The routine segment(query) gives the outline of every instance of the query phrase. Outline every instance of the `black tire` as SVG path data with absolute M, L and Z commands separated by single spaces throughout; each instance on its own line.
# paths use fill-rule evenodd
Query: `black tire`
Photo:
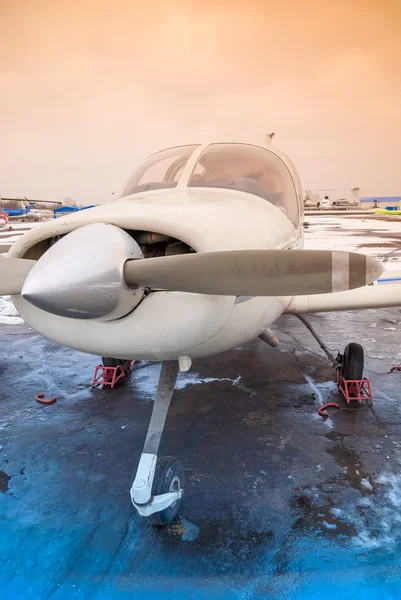
M 171 456 L 164 456 L 159 459 L 157 463 L 152 489 L 152 496 L 159 495 L 184 488 L 185 478 L 185 473 L 184 468 L 181 462 L 178 458 Z M 153 525 L 160 526 L 165 526 L 173 521 L 177 514 L 182 500 L 178 499 L 174 504 L 159 512 L 151 515 L 151 521 Z
M 110 358 L 106 357 L 102 357 L 102 360 L 103 366 L 108 367 L 114 367 L 121 366 L 121 367 L 126 375 L 130 370 L 130 366 L 131 362 L 130 360 L 122 359 Z
M 363 380 L 364 362 L 364 352 L 363 348 L 360 344 L 354 343 L 350 343 L 345 347 L 342 363 L 342 367 L 341 374 L 344 380 Z

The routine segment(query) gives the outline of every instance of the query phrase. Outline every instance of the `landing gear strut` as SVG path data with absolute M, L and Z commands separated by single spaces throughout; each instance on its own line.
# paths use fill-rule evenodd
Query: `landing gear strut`
M 184 469 L 181 463 L 177 458 L 169 456 L 163 457 L 158 460 L 157 454 L 166 418 L 179 370 L 179 363 L 174 361 L 164 361 L 162 365 L 156 397 L 146 438 L 135 478 L 130 491 L 132 503 L 142 517 L 152 516 L 152 522 L 157 525 L 165 525 L 171 522 L 178 513 L 184 486 Z
M 369 405 L 373 403 L 373 399 L 370 380 L 363 377 L 364 365 L 364 351 L 362 345 L 352 342 L 346 346 L 343 354 L 339 353 L 334 357 L 329 348 L 324 344 L 307 319 L 300 315 L 296 315 L 304 324 L 311 333 L 327 356 L 335 369 L 337 374 L 337 382 L 338 388 L 343 395 L 348 404 L 352 401 L 356 401 L 360 403 L 368 401 Z M 324 408 L 331 406 L 340 407 L 335 403 L 327 403 L 318 409 L 319 416 L 328 416 L 327 412 Z
M 362 345 L 352 342 L 346 346 L 343 354 L 338 354 L 335 358 L 329 349 L 322 341 L 308 320 L 304 317 L 300 315 L 296 315 L 299 320 L 305 325 L 325 353 L 332 364 L 338 371 L 342 379 L 347 380 L 363 380 L 364 362 L 364 351 Z

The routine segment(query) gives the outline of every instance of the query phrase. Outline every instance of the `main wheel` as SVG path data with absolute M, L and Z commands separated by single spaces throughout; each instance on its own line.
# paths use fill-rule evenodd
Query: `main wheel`
M 157 463 L 152 489 L 152 496 L 160 495 L 165 493 L 177 491 L 184 488 L 185 473 L 184 468 L 181 462 L 178 458 L 171 456 L 164 456 L 159 459 Z M 151 521 L 153 525 L 162 526 L 169 524 L 173 521 L 177 514 L 181 503 L 181 498 L 167 508 L 157 513 L 151 514 Z
M 341 375 L 344 380 L 363 380 L 364 362 L 364 351 L 362 345 L 355 343 L 350 343 L 345 347 L 342 363 Z
M 121 366 L 121 367 L 126 375 L 130 370 L 130 366 L 131 362 L 130 360 L 120 359 L 114 358 L 102 357 L 102 360 L 103 366 L 108 367 L 114 367 Z

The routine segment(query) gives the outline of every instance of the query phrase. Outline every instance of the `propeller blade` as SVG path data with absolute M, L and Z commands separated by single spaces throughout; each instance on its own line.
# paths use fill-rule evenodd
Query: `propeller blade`
M 15 258 L 0 258 L 0 295 L 7 295 L 20 294 L 27 275 L 36 263 L 36 260 L 31 260 Z
M 383 271 L 383 267 L 376 259 L 362 254 L 339 251 L 309 250 L 240 250 L 189 254 L 143 259 L 129 260 L 125 263 L 124 272 L 125 282 L 130 286 L 140 285 L 153 288 L 215 295 L 258 296 L 286 296 L 329 293 L 343 291 L 364 286 L 376 280 Z

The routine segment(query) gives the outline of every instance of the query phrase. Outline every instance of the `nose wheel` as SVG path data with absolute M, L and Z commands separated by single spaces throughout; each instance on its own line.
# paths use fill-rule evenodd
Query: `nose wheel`
M 185 473 L 183 465 L 179 459 L 173 456 L 164 456 L 159 459 L 157 463 L 152 489 L 152 496 L 156 496 L 169 493 L 177 493 L 184 488 Z M 178 513 L 181 502 L 181 498 L 176 500 L 167 508 L 150 516 L 152 524 L 159 526 L 163 526 L 172 522 Z

